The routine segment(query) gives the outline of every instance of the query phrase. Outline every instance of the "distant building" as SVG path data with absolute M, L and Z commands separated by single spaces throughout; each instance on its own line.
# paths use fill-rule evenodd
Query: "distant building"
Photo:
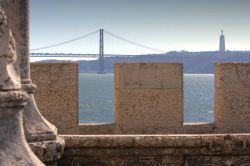
M 223 33 L 223 29 L 221 32 L 220 38 L 219 51 L 221 52 L 225 52 L 225 37 Z

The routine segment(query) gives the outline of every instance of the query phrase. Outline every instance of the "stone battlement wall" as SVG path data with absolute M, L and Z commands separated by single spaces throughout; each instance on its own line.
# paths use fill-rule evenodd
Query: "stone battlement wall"
M 216 63 L 215 66 L 215 123 L 183 123 L 183 66 L 179 63 L 127 63 L 115 64 L 115 72 L 114 76 L 115 88 L 115 113 L 114 124 L 78 124 L 78 77 L 77 64 L 68 63 L 52 64 L 40 64 L 36 63 L 31 65 L 31 74 L 33 82 L 38 86 L 37 92 L 35 96 L 40 110 L 48 120 L 57 126 L 60 134 L 194 134 L 217 133 L 229 133 L 250 132 L 250 63 Z M 53 81 L 53 88 L 49 85 Z
M 35 98 L 37 102 L 38 107 L 40 111 L 46 119 L 57 127 L 59 133 L 69 134 L 72 133 L 78 133 L 78 65 L 75 63 L 31 63 L 31 76 L 32 80 L 37 86 L 35 94 Z

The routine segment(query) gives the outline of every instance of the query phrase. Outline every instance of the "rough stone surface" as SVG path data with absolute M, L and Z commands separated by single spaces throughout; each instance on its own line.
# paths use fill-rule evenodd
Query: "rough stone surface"
M 0 106 L 0 160 L 0 165 L 3 166 L 14 166 L 18 165 L 23 166 L 32 166 L 43 165 L 41 161 L 37 158 L 31 150 L 27 143 L 24 135 L 22 119 L 23 105 L 19 104 L 19 107 L 18 105 L 9 107 L 11 106 L 3 107 L 5 106 Z
M 91 135 L 95 134 L 99 135 L 106 134 L 115 134 L 114 131 L 114 125 L 113 123 L 109 124 L 95 123 L 80 123 L 79 126 L 79 134 L 83 134 L 87 135 L 91 134 Z
M 175 133 L 182 128 L 183 118 L 183 69 L 181 64 L 175 63 L 124 63 L 122 64 L 115 64 L 115 132 L 123 134 L 134 133 L 138 134 L 155 133 Z
M 182 124 L 183 109 L 182 102 L 182 69 L 180 64 L 142 64 L 142 68 L 137 62 L 132 64 L 120 64 L 116 65 L 115 82 L 115 124 L 82 124 L 78 125 L 78 99 L 74 93 L 77 93 L 77 81 L 72 85 L 73 92 L 68 93 L 64 93 L 66 100 L 61 99 L 62 93 L 57 93 L 57 91 L 51 95 L 52 89 L 49 93 L 47 89 L 49 87 L 48 82 L 54 82 L 61 86 L 58 80 L 62 79 L 62 82 L 67 82 L 63 79 L 68 75 L 72 76 L 72 80 L 77 80 L 77 71 L 73 69 L 65 64 L 65 69 L 69 67 L 70 74 L 64 72 L 64 68 L 60 69 L 64 75 L 57 73 L 59 66 L 64 64 L 49 64 L 52 66 L 46 66 L 46 64 L 33 64 L 35 82 L 41 87 L 41 91 L 38 90 L 37 97 L 46 118 L 55 123 L 60 130 L 69 131 L 65 134 L 138 134 L 142 133 L 147 134 L 172 134 L 176 133 L 181 134 L 197 134 L 235 132 L 250 132 L 249 111 L 249 78 L 248 74 L 249 63 L 220 63 L 215 65 L 215 114 L 216 118 L 215 123 L 186 123 Z M 55 73 L 48 75 L 49 69 L 39 69 L 44 67 L 54 69 Z M 150 67 L 154 71 L 151 75 L 155 82 L 149 79 Z M 55 108 L 53 112 L 47 109 L 53 106 Z M 43 73 L 41 79 L 39 73 Z M 54 105 L 49 103 L 60 103 Z M 68 116 L 60 117 L 64 114 Z M 63 103 L 68 105 L 62 106 Z M 54 78 L 54 75 L 59 76 Z
M 12 30 L 16 29 L 16 24 L 14 24 L 13 19 L 18 17 L 18 6 L 20 2 L 19 0 L 6 2 L 1 0 L 0 3 L 0 70 L 0 135 L 0 166 L 12 166 L 16 165 L 25 166 L 34 166 L 43 165 L 41 161 L 37 158 L 31 150 L 27 143 L 24 135 L 23 124 L 23 112 L 28 96 L 25 92 L 21 90 L 21 85 L 18 62 L 17 60 L 19 55 L 17 54 L 16 45 L 15 35 L 12 34 Z M 3 9 L 2 7 L 6 7 Z
M 41 115 L 38 108 L 36 107 L 36 103 L 34 99 L 34 91 L 36 87 L 32 82 L 30 78 L 30 74 L 29 51 L 29 0 L 17 0 L 16 3 L 16 9 L 10 9 L 15 11 L 15 15 L 12 15 L 12 24 L 15 25 L 13 31 L 14 31 L 14 35 L 18 44 L 17 47 L 17 51 L 20 70 L 22 87 L 29 95 L 28 101 L 24 108 L 24 129 L 26 138 L 28 141 L 47 140 L 51 140 L 56 139 L 57 132 L 56 128 L 45 119 Z
M 55 140 L 57 136 L 57 128 L 45 119 L 41 114 L 38 109 L 34 98 L 34 94 L 32 92 L 29 96 L 27 103 L 27 105 L 23 108 L 25 108 L 24 117 L 24 129 L 26 138 L 28 142 L 34 141 L 38 141 Z
M 7 61 L 1 60 L 1 62 L 8 62 L 8 65 L 4 67 L 1 65 L 0 69 L 5 69 L 9 75 L 8 80 L 4 82 L 12 86 L 9 89 L 4 86 L 4 90 L 12 90 L 9 92 L 14 94 L 11 95 L 10 102 L 12 101 L 16 103 L 15 97 L 20 98 L 24 95 L 13 93 L 13 90 L 21 89 L 21 82 L 23 90 L 27 92 L 26 97 L 27 103 L 20 105 L 10 105 L 8 100 L 8 106 L 15 108 L 19 106 L 19 110 L 14 112 L 19 113 L 20 118 L 16 117 L 16 122 L 13 122 L 10 118 L 6 118 L 3 122 L 8 119 L 13 126 L 5 122 L 8 126 L 8 130 L 15 132 L 17 136 L 13 135 L 7 134 L 7 138 L 10 139 L 11 143 L 15 145 L 15 141 L 20 142 L 13 148 L 15 152 L 11 155 L 11 150 L 8 157 L 6 157 L 6 163 L 1 163 L 0 165 L 43 165 L 41 162 L 34 154 L 31 150 L 26 141 L 23 133 L 24 131 L 27 141 L 40 141 L 39 143 L 45 143 L 41 141 L 50 140 L 50 142 L 61 144 L 63 146 L 64 144 L 56 140 L 56 128 L 42 117 L 36 105 L 33 94 L 36 87 L 30 80 L 30 74 L 29 70 L 30 66 L 29 59 L 29 0 L 15 0 L 11 1 L 3 0 L 1 2 L 8 12 L 8 16 L 10 20 L 9 24 L 12 29 L 6 33 L 11 37 L 8 40 L 4 39 L 7 45 L 3 44 L 5 42 L 0 42 L 2 47 L 4 45 L 10 52 L 10 54 L 3 53 Z M 52 146 L 41 145 L 40 149 L 41 148 L 45 148 L 44 151 L 48 152 L 53 151 Z M 45 155 L 43 155 L 47 157 L 46 159 L 42 158 L 43 161 L 55 162 L 56 161 Z M 3 149 L 12 149 L 4 146 L 3 144 Z M 5 75 L 5 71 L 2 71 L 1 74 Z M 17 81 L 19 86 L 15 86 Z M 0 25 L 4 25 L 1 21 Z M 40 145 L 37 142 L 36 146 Z M 19 155 L 15 154 L 19 152 Z M 7 101 L 4 97 L 3 99 Z M 22 114 L 23 110 L 25 112 Z M 1 140 L 0 142 L 5 142 Z M 20 75 L 18 71 L 20 71 Z
M 215 129 L 215 124 L 213 123 L 185 123 L 183 124 L 183 128 L 182 132 L 181 130 L 177 133 L 190 134 L 209 134 L 214 133 Z
M 196 166 L 209 165 L 213 166 L 222 165 L 250 165 L 250 134 L 233 134 L 229 135 L 223 134 L 208 134 L 206 135 L 119 135 L 107 136 L 103 135 L 95 136 L 94 135 L 78 136 L 66 135 L 62 137 L 65 139 L 65 152 L 59 164 L 63 166 L 69 165 L 74 166 L 80 165 L 97 166 L 156 166 L 181 166 L 185 165 L 192 166 Z
M 189 157 L 189 155 L 186 159 L 186 165 L 184 166 L 195 166 L 206 165 L 223 166 L 246 166 L 250 165 L 250 158 L 249 156 L 239 155 L 232 156 L 228 155 L 230 156 L 193 156 Z
M 57 127 L 59 134 L 73 134 L 78 132 L 78 65 L 75 63 L 31 63 L 31 76 L 33 81 L 37 86 L 35 94 L 35 98 L 39 109 L 42 115 L 49 121 Z
M 216 129 L 220 132 L 228 132 L 232 133 L 239 132 L 250 132 L 250 63 L 216 63 L 215 66 L 215 119 Z
M 34 153 L 38 156 L 38 158 L 42 161 L 47 165 L 47 163 L 50 163 L 50 166 L 52 163 L 56 164 L 56 161 L 61 158 L 61 157 L 63 153 L 65 144 L 63 139 L 59 137 L 57 137 L 57 140 L 49 141 L 43 141 L 33 142 L 29 142 L 29 145 Z

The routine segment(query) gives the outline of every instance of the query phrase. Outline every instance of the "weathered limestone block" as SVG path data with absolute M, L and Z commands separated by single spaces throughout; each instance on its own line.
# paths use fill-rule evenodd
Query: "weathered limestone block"
M 115 129 L 116 133 L 126 134 L 130 133 L 137 134 L 173 133 L 177 133 L 182 127 L 183 119 L 183 80 L 182 65 L 177 63 L 124 63 L 122 64 L 115 64 Z
M 109 123 L 111 124 L 107 123 L 80 123 L 79 126 L 79 134 L 82 135 L 82 134 L 85 135 L 95 135 L 110 134 L 114 134 L 114 123 Z
M 214 132 L 215 128 L 215 124 L 214 123 L 210 123 L 204 122 L 206 123 L 200 122 L 201 123 L 194 122 L 196 123 L 187 122 L 189 123 L 184 123 L 183 126 L 183 135 L 184 133 L 187 134 L 210 134 Z
M 61 159 L 62 153 L 64 150 L 65 143 L 63 139 L 59 137 L 57 137 L 57 140 L 47 141 L 34 142 L 30 142 L 29 145 L 34 153 L 47 165 L 52 164 L 50 165 L 55 165 L 55 162 L 53 161 L 57 161 L 60 157 Z
M 215 66 L 215 118 L 216 130 L 219 132 L 250 132 L 250 63 L 216 63 Z
M 116 64 L 115 65 L 115 88 L 118 89 L 118 88 L 123 89 L 157 89 L 155 88 L 162 89 L 182 89 L 183 87 L 183 73 L 182 64 L 178 63 L 122 63 L 118 63 Z
M 250 157 L 242 155 L 243 156 L 239 156 L 235 155 L 237 156 L 188 156 L 185 161 L 185 166 L 200 166 L 204 165 L 219 166 L 246 166 L 250 164 Z
M 35 93 L 35 98 L 39 109 L 43 116 L 56 126 L 58 130 L 59 134 L 73 134 L 78 132 L 78 67 L 77 63 L 31 63 L 31 76 L 33 81 L 38 87 Z
M 136 166 L 187 166 L 200 166 L 209 165 L 213 166 L 222 165 L 250 165 L 250 134 L 215 134 L 183 135 L 177 134 L 179 135 L 74 135 L 76 136 L 68 135 L 63 136 L 65 140 L 65 152 L 62 158 L 59 162 L 59 165 L 65 166 L 69 165 L 76 166 L 80 165 L 101 166 L 130 166 L 134 164 Z

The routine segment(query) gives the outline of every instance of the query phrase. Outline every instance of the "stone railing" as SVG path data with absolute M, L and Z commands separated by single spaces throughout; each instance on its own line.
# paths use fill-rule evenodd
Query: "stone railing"
M 56 125 L 60 134 L 196 134 L 219 133 L 229 133 L 250 132 L 250 63 L 215 63 L 215 107 L 214 111 L 215 119 L 215 123 L 183 123 L 183 66 L 179 63 L 129 63 L 115 64 L 115 113 L 114 124 L 78 124 L 78 90 L 77 64 L 67 63 L 62 63 L 58 64 L 31 64 L 31 70 L 32 80 L 39 86 L 35 95 L 40 110 L 49 121 Z

